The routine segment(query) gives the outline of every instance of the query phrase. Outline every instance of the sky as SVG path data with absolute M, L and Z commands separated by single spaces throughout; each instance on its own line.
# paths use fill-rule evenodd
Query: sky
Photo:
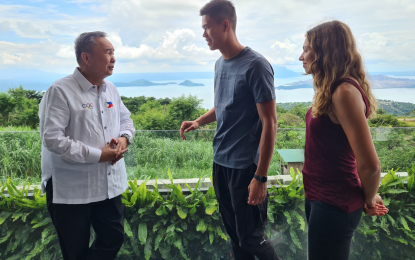
M 116 64 L 115 72 L 127 73 L 164 72 L 212 71 L 216 60 L 220 57 L 220 51 L 210 51 L 202 35 L 200 8 L 208 1 L 204 0 L 72 0 L 50 1 L 46 0 L 0 0 L 0 69 L 13 68 L 39 69 L 45 71 L 69 74 L 77 66 L 75 58 L 73 42 L 80 33 L 87 31 L 106 31 L 115 49 Z M 283 66 L 294 71 L 302 72 L 302 64 L 297 59 L 301 55 L 304 35 L 307 30 L 322 22 L 336 18 L 350 26 L 357 41 L 359 50 L 362 54 L 368 71 L 375 72 L 415 71 L 415 0 L 409 0 L 234 0 L 238 19 L 236 33 L 241 44 L 248 46 L 262 54 L 274 65 Z

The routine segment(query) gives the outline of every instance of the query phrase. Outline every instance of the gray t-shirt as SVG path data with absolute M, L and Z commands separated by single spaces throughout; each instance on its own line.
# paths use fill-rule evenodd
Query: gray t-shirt
M 268 61 L 260 54 L 254 51 L 250 48 L 246 47 L 235 57 L 229 60 L 224 60 L 223 57 L 219 58 L 215 65 L 214 96 L 214 104 L 217 122 L 217 127 L 215 136 L 213 142 L 214 162 L 225 167 L 237 169 L 245 169 L 253 163 L 258 164 L 259 152 L 258 150 L 262 132 L 262 124 L 255 104 L 269 101 L 275 99 L 274 79 L 274 73 L 272 68 Z

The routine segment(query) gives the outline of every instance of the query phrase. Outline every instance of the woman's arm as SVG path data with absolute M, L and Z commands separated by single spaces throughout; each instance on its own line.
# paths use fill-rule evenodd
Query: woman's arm
M 357 165 L 357 169 L 362 185 L 366 203 L 369 208 L 373 208 L 379 201 L 380 197 L 376 195 L 380 182 L 380 164 L 372 139 L 369 127 L 365 115 L 365 109 L 366 107 L 362 95 L 358 89 L 349 83 L 345 82 L 340 85 L 335 91 L 332 96 L 332 111 L 339 121 L 347 137 L 356 158 Z

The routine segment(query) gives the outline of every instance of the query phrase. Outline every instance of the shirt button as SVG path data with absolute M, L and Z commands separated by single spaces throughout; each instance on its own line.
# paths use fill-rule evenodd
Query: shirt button
M 104 128 L 105 129 L 107 129 L 106 125 Z
M 111 173 L 108 173 L 109 176 Z
M 103 114 L 103 111 L 102 112 Z
M 95 88 L 95 86 L 92 87 Z
M 109 143 L 110 142 L 107 142 L 107 146 Z

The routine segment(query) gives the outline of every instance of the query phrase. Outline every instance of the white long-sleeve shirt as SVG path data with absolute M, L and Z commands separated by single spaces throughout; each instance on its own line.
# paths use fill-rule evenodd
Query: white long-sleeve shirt
M 133 137 L 135 132 L 133 122 L 130 118 L 131 114 L 124 105 L 116 88 L 111 82 L 104 80 L 99 89 L 88 81 L 76 68 L 73 74 L 54 82 L 46 92 L 39 106 L 40 130 L 42 145 L 42 190 L 45 191 L 45 184 L 52 176 L 53 190 L 53 203 L 70 204 L 84 204 L 99 201 L 118 196 L 128 188 L 124 158 L 120 160 L 112 167 L 110 162 L 99 162 L 102 148 L 108 144 L 112 138 L 116 139 L 125 133 Z

